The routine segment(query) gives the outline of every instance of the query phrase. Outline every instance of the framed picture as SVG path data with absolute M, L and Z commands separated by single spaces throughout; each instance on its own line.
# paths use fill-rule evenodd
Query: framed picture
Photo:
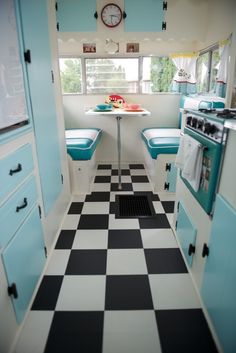
M 126 50 L 127 53 L 131 53 L 132 52 L 136 53 L 139 52 L 139 43 L 127 43 Z
M 94 43 L 83 43 L 83 53 L 96 53 L 96 44 Z

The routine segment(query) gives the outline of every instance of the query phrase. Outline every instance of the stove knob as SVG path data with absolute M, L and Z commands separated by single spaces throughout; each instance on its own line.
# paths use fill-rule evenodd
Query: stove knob
M 204 125 L 204 134 L 205 132 L 208 136 L 210 134 L 212 125 L 211 124 L 206 122 Z
M 214 135 L 217 131 L 218 132 L 219 129 L 218 129 L 216 125 L 211 125 L 210 132 L 210 134 Z
M 198 129 L 201 130 L 203 129 L 203 120 L 199 120 L 197 126 Z
M 192 120 L 192 116 L 187 116 L 186 121 L 186 125 L 191 125 Z
M 192 121 L 191 126 L 194 128 L 198 127 L 197 126 L 198 119 L 196 118 L 192 118 Z

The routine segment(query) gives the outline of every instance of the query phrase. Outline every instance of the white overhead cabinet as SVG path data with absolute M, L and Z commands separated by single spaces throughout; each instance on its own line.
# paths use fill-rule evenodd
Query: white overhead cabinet
M 96 10 L 96 0 L 58 0 L 56 5 L 57 11 L 57 22 L 58 30 L 62 32 L 92 32 L 97 30 L 97 20 L 95 16 Z

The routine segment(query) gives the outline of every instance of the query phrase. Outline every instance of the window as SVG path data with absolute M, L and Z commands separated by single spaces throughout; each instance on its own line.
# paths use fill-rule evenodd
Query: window
M 220 59 L 219 53 L 219 49 L 215 47 L 214 47 L 209 50 L 199 55 L 199 57 L 197 61 L 197 87 L 198 93 L 203 93 L 215 91 L 214 90 L 217 76 Z
M 61 81 L 62 93 L 65 94 L 75 93 L 80 94 L 82 93 L 82 76 L 81 63 L 81 59 L 75 58 L 60 58 L 59 60 L 60 72 Z
M 86 85 L 87 93 L 91 94 L 96 93 L 138 93 L 138 72 L 139 64 L 137 58 L 124 59 L 124 58 L 119 59 L 107 58 L 100 58 L 96 59 L 85 59 L 86 79 Z
M 169 57 L 143 57 L 142 89 L 142 93 L 166 92 L 170 91 L 170 87 L 173 78 L 176 71 L 176 68 L 172 61 Z
M 59 64 L 60 64 L 61 85 L 63 94 L 125 94 L 142 94 L 140 93 L 150 94 L 160 92 L 169 92 L 172 80 L 177 69 L 169 57 L 152 57 L 118 58 L 79 58 L 71 57 L 69 58 L 60 58 Z

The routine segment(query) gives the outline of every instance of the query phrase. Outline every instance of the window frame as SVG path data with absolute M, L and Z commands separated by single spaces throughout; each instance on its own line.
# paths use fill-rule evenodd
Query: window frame
M 107 94 L 105 93 L 88 93 L 87 91 L 86 78 L 87 80 L 86 69 L 86 59 L 138 59 L 138 73 L 137 88 L 137 92 L 133 93 L 121 93 L 124 95 L 160 95 L 164 95 L 168 94 L 173 95 L 180 94 L 177 92 L 165 91 L 167 92 L 156 92 L 146 93 L 142 92 L 142 88 L 143 78 L 142 80 L 143 72 L 143 59 L 147 57 L 169 57 L 169 55 L 131 55 L 127 56 L 121 55 L 116 55 L 115 57 L 110 55 L 93 55 L 89 56 L 81 55 L 75 55 L 59 55 L 59 59 L 81 59 L 81 79 L 82 93 L 62 93 L 63 96 L 68 96 L 77 95 L 79 96 L 84 95 L 93 96 Z

